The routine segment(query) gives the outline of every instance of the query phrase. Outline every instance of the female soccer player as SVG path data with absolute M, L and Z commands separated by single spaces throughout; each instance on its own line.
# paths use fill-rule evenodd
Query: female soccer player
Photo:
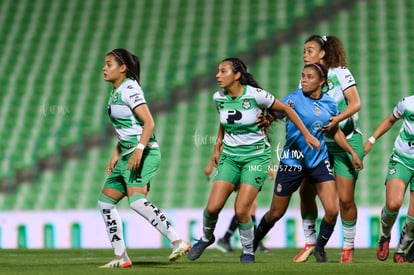
M 293 109 L 277 100 L 269 93 L 261 89 L 253 77 L 247 70 L 246 66 L 239 58 L 226 58 L 219 64 L 216 79 L 221 90 L 215 93 L 213 97 L 220 117 L 220 123 L 212 159 L 218 170 L 212 186 L 207 205 L 203 212 L 203 235 L 194 245 L 187 256 L 189 260 L 195 260 L 200 257 L 205 249 L 215 241 L 214 232 L 218 216 L 226 201 L 233 191 L 239 184 L 234 206 L 236 216 L 239 223 L 238 227 L 243 251 L 240 259 L 240 263 L 254 263 L 253 241 L 254 233 L 253 222 L 251 218 L 251 207 L 257 195 L 267 176 L 271 155 L 270 146 L 267 141 L 265 132 L 256 124 L 257 116 L 268 108 L 285 114 L 295 125 L 303 135 L 305 144 L 317 150 L 320 145 L 318 140 L 310 134 Z
M 131 209 L 143 217 L 163 235 L 171 241 L 173 250 L 168 259 L 173 262 L 190 250 L 190 246 L 180 238 L 166 217 L 157 206 L 150 202 L 146 198 L 150 185 L 150 180 L 158 168 L 161 157 L 159 147 L 153 132 L 155 125 L 152 115 L 148 107 L 139 83 L 140 73 L 140 63 L 137 57 L 125 49 L 114 49 L 106 55 L 103 70 L 104 80 L 112 83 L 112 89 L 108 103 L 108 113 L 119 139 L 107 168 L 108 177 L 99 197 L 98 204 L 104 220 L 110 242 L 114 250 L 115 258 L 101 268 L 130 267 L 132 264 L 127 254 L 123 236 L 122 221 L 116 207 L 117 203 L 127 195 Z
M 398 120 L 403 119 L 403 124 L 394 144 L 394 148 L 389 161 L 385 185 L 386 185 L 386 200 L 381 212 L 381 235 L 377 251 L 377 258 L 381 261 L 385 261 L 389 254 L 389 244 L 391 236 L 391 230 L 394 224 L 403 201 L 406 190 L 409 186 L 410 194 L 409 206 L 406 220 L 402 230 L 399 242 L 394 255 L 394 262 L 398 263 L 413 262 L 414 258 L 414 247 L 413 243 L 414 235 L 414 96 L 410 96 L 400 100 L 398 104 L 394 107 L 392 114 L 388 115 L 379 125 L 370 138 L 365 142 L 364 147 L 365 154 L 369 153 L 375 141 L 388 131 Z
M 335 36 L 327 36 L 311 35 L 305 42 L 304 46 L 303 59 L 305 64 L 320 63 L 328 68 L 328 77 L 326 89 L 323 91 L 333 98 L 338 105 L 339 113 L 331 119 L 324 129 L 328 131 L 339 125 L 353 149 L 357 152 L 360 158 L 363 158 L 363 145 L 362 134 L 359 128 L 359 123 L 358 112 L 360 109 L 360 100 L 355 80 L 348 68 L 345 50 L 341 41 Z M 340 213 L 342 224 L 344 240 L 340 263 L 352 263 L 353 259 L 357 217 L 357 208 L 354 197 L 355 187 L 358 175 L 358 171 L 353 168 L 351 156 L 346 152 L 331 138 L 326 141 L 333 168 L 339 197 Z M 315 223 L 318 215 L 318 211 L 315 199 L 316 195 L 316 191 L 313 185 L 309 185 L 304 182 L 301 186 L 300 190 L 301 204 L 301 211 L 306 242 L 305 247 L 294 258 L 294 262 L 303 262 L 307 260 L 309 256 L 313 251 L 316 241 Z
M 291 196 L 299 187 L 304 178 L 315 188 L 325 210 L 325 214 L 322 220 L 314 252 L 317 262 L 326 262 L 327 258 L 324 248 L 333 232 L 336 222 L 338 211 L 338 199 L 337 190 L 328 155 L 328 149 L 325 141 L 328 134 L 345 150 L 351 154 L 353 166 L 362 170 L 362 161 L 346 140 L 344 135 L 337 125 L 325 134 L 324 125 L 329 123 L 332 116 L 337 115 L 338 111 L 336 102 L 321 91 L 327 80 L 327 69 L 319 63 L 312 63 L 304 66 L 301 79 L 301 88 L 286 96 L 282 101 L 294 109 L 310 132 L 320 141 L 321 150 L 310 150 L 306 144 L 301 134 L 289 119 L 286 124 L 286 142 L 281 157 L 276 178 L 273 198 L 270 209 L 262 218 L 255 235 L 254 244 L 254 249 L 279 219 L 283 217 L 288 207 Z

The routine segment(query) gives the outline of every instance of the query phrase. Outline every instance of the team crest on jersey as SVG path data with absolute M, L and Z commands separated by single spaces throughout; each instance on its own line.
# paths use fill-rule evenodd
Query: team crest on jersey
M 118 93 L 115 93 L 112 98 L 112 102 L 115 103 L 118 101 Z
M 294 103 L 290 98 L 287 102 L 287 105 L 291 107 L 292 109 L 294 107 Z
M 251 106 L 250 100 L 248 99 L 244 99 L 242 105 L 243 108 L 245 109 L 249 109 Z
M 334 84 L 332 80 L 330 79 L 328 79 L 326 83 L 328 90 L 332 90 L 334 88 Z
M 320 108 L 318 107 L 316 107 L 315 110 L 315 114 L 319 115 L 321 112 Z
M 321 121 L 315 121 L 311 126 L 311 128 L 313 132 L 317 132 L 320 131 L 321 128 L 322 130 L 323 124 Z

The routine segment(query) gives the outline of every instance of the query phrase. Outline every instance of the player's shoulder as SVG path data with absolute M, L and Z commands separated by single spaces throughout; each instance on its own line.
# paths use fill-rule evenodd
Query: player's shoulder
M 414 95 L 410 96 L 403 97 L 400 101 L 401 103 L 408 104 L 414 103 Z
M 213 100 L 222 99 L 224 99 L 226 97 L 225 90 L 221 89 L 223 90 L 217 90 L 219 91 L 214 92 L 213 96 Z

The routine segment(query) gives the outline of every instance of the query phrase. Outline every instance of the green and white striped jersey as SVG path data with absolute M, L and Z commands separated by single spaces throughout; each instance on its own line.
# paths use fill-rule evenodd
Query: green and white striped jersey
M 121 83 L 121 84 L 117 89 L 112 91 L 108 101 L 108 112 L 109 116 L 117 134 L 121 148 L 121 155 L 126 155 L 133 151 L 138 144 L 142 133 L 142 128 L 143 124 L 133 112 L 135 108 L 142 104 L 146 104 L 143 92 L 139 84 L 134 80 L 128 78 Z M 151 148 L 158 147 L 158 146 L 154 133 L 148 142 L 147 147 Z
M 404 98 L 400 100 L 398 104 L 394 107 L 393 112 L 394 117 L 398 119 L 403 119 L 403 123 L 399 134 L 396 139 L 394 145 L 394 152 L 402 159 L 412 168 L 414 168 L 414 96 L 410 96 Z
M 328 76 L 327 83 L 328 89 L 322 91 L 325 92 L 337 102 L 339 112 L 343 112 L 348 104 L 343 92 L 348 88 L 356 85 L 356 83 L 351 72 L 345 67 L 338 67 L 336 68 L 329 68 L 328 72 Z M 348 138 L 352 137 L 354 130 L 360 132 L 359 127 L 359 116 L 357 112 L 353 116 L 340 122 L 339 124 L 341 128 Z M 328 139 L 327 142 L 334 142 L 334 139 Z
M 224 90 L 218 91 L 212 96 L 220 117 L 220 122 L 224 129 L 223 148 L 223 152 L 233 155 L 250 155 L 263 153 L 264 147 L 268 144 L 265 133 L 256 125 L 257 116 L 265 110 L 271 107 L 275 101 L 275 97 L 266 91 L 245 84 L 244 90 L 242 95 L 235 98 L 230 97 Z

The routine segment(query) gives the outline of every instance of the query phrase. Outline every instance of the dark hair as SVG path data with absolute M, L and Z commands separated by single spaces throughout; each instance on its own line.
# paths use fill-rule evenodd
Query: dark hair
M 120 66 L 125 65 L 127 69 L 126 76 L 135 80 L 139 83 L 140 81 L 140 62 L 138 57 L 125 49 L 119 48 L 111 51 L 112 52 L 107 53 L 107 55 L 112 55 L 114 56 L 116 61 L 119 65 Z
M 244 62 L 240 59 L 236 57 L 232 57 L 224 59 L 221 61 L 223 62 L 227 61 L 231 63 L 232 71 L 235 73 L 240 72 L 241 74 L 239 81 L 242 85 L 248 85 L 252 86 L 256 88 L 261 88 L 257 82 L 252 75 L 248 72 L 247 71 L 247 67 Z
M 306 39 L 305 43 L 313 41 L 320 45 L 320 49 L 325 51 L 325 55 L 323 58 L 325 64 L 328 68 L 343 67 L 348 67 L 347 59 L 345 50 L 343 44 L 340 39 L 335 36 L 330 35 L 328 36 L 312 35 Z
M 326 84 L 327 80 L 328 69 L 323 65 L 319 63 L 310 63 L 312 64 L 308 64 L 304 65 L 304 69 L 307 68 L 314 68 L 314 69 L 317 73 L 319 77 L 319 78 L 324 80 L 324 85 Z

